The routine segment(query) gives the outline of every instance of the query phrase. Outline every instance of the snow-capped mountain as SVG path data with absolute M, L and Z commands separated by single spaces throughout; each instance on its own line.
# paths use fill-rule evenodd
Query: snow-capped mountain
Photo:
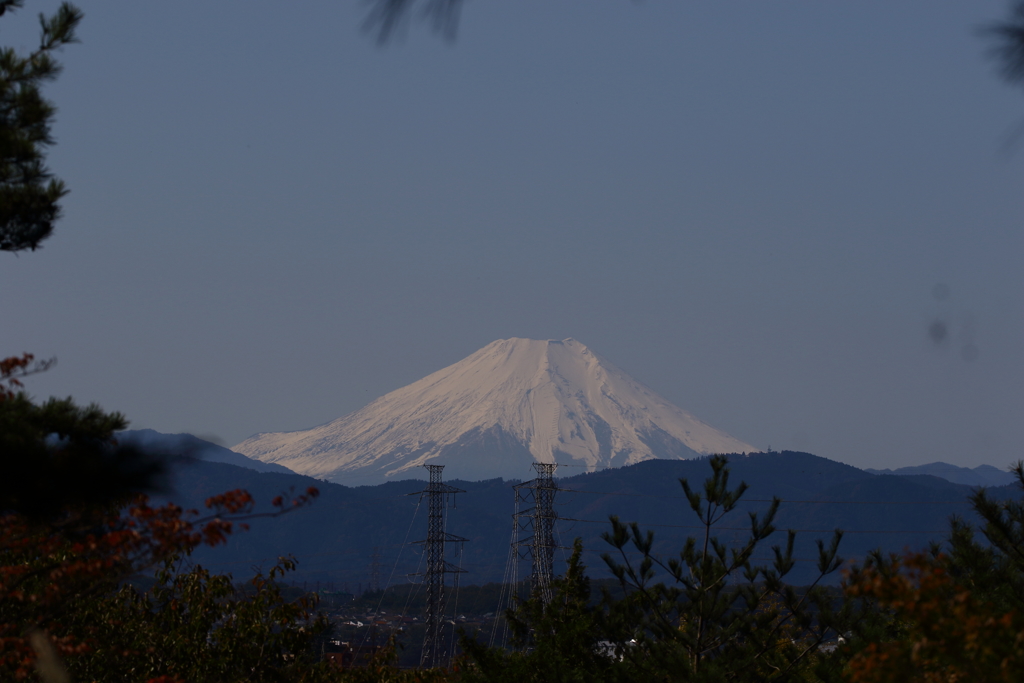
M 515 338 L 495 341 L 461 361 L 373 401 L 360 410 L 313 429 L 295 432 L 258 434 L 231 449 L 260 461 L 279 464 L 299 473 L 353 486 L 423 476 L 415 469 L 427 463 L 445 465 L 445 479 L 531 478 L 533 461 L 574 466 L 572 473 L 652 459 L 684 459 L 712 453 L 755 452 L 759 450 L 701 421 L 662 398 L 573 339 L 541 341 Z

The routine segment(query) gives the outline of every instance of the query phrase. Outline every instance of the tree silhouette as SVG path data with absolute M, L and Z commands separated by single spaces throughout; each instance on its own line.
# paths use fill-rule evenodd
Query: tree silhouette
M 53 177 L 44 162 L 45 148 L 53 143 L 50 128 L 56 108 L 41 96 L 41 85 L 58 77 L 62 67 L 53 57 L 54 52 L 76 40 L 75 31 L 82 18 L 81 10 L 66 2 L 50 17 L 40 15 L 41 34 L 38 49 L 23 57 L 10 47 L 0 48 L 0 250 L 15 252 L 35 249 L 50 236 L 61 211 L 58 201 L 68 192 L 63 182 Z M 0 0 L 0 16 L 22 6 L 24 0 Z
M 407 23 L 411 16 L 417 13 L 423 18 L 429 21 L 434 31 L 452 41 L 456 36 L 463 0 L 371 0 L 370 9 L 364 23 L 364 30 L 375 35 L 379 44 L 384 44 L 394 36 L 397 31 Z
M 1008 19 L 989 28 L 986 32 L 993 41 L 993 55 L 998 62 L 1002 76 L 1010 83 L 1014 85 L 1024 85 L 1024 0 L 1017 0 L 1014 4 Z
M 972 508 L 983 519 L 982 540 L 976 539 L 974 529 L 959 519 L 953 519 L 951 535 L 944 547 L 890 558 L 876 553 L 866 565 L 851 572 L 846 581 L 847 595 L 872 601 L 891 613 L 899 628 L 895 637 L 867 641 L 849 663 L 849 679 L 854 683 L 933 683 L 955 681 L 1019 681 L 1024 674 L 1024 504 L 1020 498 L 998 502 L 981 489 L 971 496 Z M 1020 489 L 1024 492 L 1024 463 L 1014 467 Z

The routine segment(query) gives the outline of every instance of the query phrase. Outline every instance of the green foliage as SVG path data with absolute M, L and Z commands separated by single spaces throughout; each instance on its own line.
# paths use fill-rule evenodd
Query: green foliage
M 985 489 L 979 489 L 971 497 L 972 508 L 985 521 L 982 530 L 986 543 L 982 544 L 976 540 L 969 526 L 958 519 L 954 520 L 949 545 L 949 555 L 958 580 L 970 586 L 975 594 L 984 596 L 986 600 L 999 602 L 1013 609 L 1024 609 L 1024 502 L 1020 498 L 1000 501 L 990 498 Z M 1024 492 L 1024 462 L 1019 462 L 1011 469 L 1017 477 L 1019 488 Z
M 653 552 L 654 533 L 641 531 L 636 523 L 625 525 L 613 516 L 611 532 L 604 537 L 618 552 L 617 557 L 607 554 L 603 558 L 630 595 L 611 612 L 621 627 L 616 646 L 638 675 L 659 677 L 670 671 L 673 680 L 787 680 L 804 675 L 825 662 L 822 646 L 846 631 L 856 616 L 850 603 L 836 609 L 834 597 L 820 585 L 821 580 L 838 569 L 842 562 L 837 553 L 842 534 L 837 530 L 828 546 L 819 541 L 818 576 L 812 585 L 799 592 L 783 581 L 793 567 L 794 532 L 789 531 L 785 547 L 773 546 L 774 562 L 769 566 L 753 565 L 752 558 L 759 545 L 775 531 L 773 522 L 780 503 L 777 498 L 762 516 L 750 512 L 750 538 L 738 548 L 730 548 L 713 535 L 714 526 L 735 508 L 747 487 L 744 483 L 730 490 L 727 460 L 723 455 L 710 458 L 712 473 L 701 491 L 694 491 L 685 479 L 680 482 L 691 509 L 705 530 L 700 538 L 688 538 L 678 557 L 664 561 Z M 656 569 L 668 575 L 670 583 L 654 583 Z M 625 638 L 635 639 L 635 645 L 626 647 Z
M 458 670 L 435 669 L 400 669 L 397 665 L 398 655 L 396 642 L 392 639 L 387 646 L 377 653 L 366 666 L 356 666 L 335 674 L 330 680 L 339 683 L 444 683 L 462 680 Z
M 23 57 L 10 47 L 0 47 L 0 250 L 16 252 L 27 249 L 34 250 L 52 233 L 54 223 L 60 216 L 59 199 L 67 193 L 63 182 L 53 177 L 44 164 L 45 148 L 53 143 L 50 128 L 55 111 L 55 107 L 41 96 L 41 85 L 58 77 L 61 67 L 52 54 L 65 45 L 76 42 L 75 32 L 83 13 L 65 1 L 51 17 L 39 15 L 41 33 L 38 49 Z M 23 5 L 23 0 L 0 0 L 0 16 Z
M 23 392 L 0 400 L 0 511 L 21 513 L 36 518 L 66 513 L 69 509 L 93 505 L 109 505 L 116 501 L 124 501 L 132 493 L 152 489 L 165 469 L 163 461 L 138 449 L 117 445 L 114 432 L 126 428 L 127 422 L 121 414 L 105 412 L 95 404 L 85 407 L 78 406 L 70 399 L 51 399 L 36 405 Z
M 848 667 L 848 679 L 857 683 L 967 681 L 1017 681 L 1024 675 L 1024 572 L 1024 506 L 1020 499 L 994 501 L 983 488 L 973 494 L 971 504 L 984 522 L 981 541 L 964 521 L 954 518 L 948 543 L 925 552 L 888 557 L 877 552 L 864 566 L 855 568 L 847 578 L 846 593 L 873 602 L 890 617 L 893 630 L 860 638 Z M 1024 462 L 1013 468 L 1024 491 Z
M 516 649 L 489 648 L 464 634 L 460 642 L 471 663 L 462 677 L 468 682 L 529 681 L 557 683 L 577 683 L 618 680 L 623 668 L 601 639 L 604 629 L 604 615 L 602 609 L 590 605 L 591 587 L 581 560 L 582 544 L 577 538 L 565 575 L 554 580 L 552 600 L 546 603 L 540 595 L 534 595 L 506 614 Z
M 58 667 L 62 656 L 73 667 L 85 667 L 90 680 L 127 680 L 105 670 L 130 665 L 129 672 L 145 668 L 137 656 L 147 636 L 161 635 L 160 645 L 145 645 L 150 667 L 165 664 L 154 652 L 171 658 L 184 656 L 174 645 L 193 649 L 205 618 L 216 621 L 219 662 L 235 652 L 229 666 L 248 664 L 250 672 L 259 672 L 261 664 L 242 644 L 255 643 L 262 653 L 299 651 L 307 635 L 281 626 L 303 620 L 299 608 L 282 602 L 272 579 L 284 569 L 274 569 L 269 580 L 255 578 L 253 595 L 226 600 L 232 584 L 225 577 L 211 577 L 201 570 L 174 576 L 166 565 L 153 592 L 141 597 L 117 586 L 125 578 L 166 558 L 186 555 L 200 544 L 222 544 L 236 522 L 256 516 L 278 516 L 305 504 L 318 495 L 313 487 L 286 504 L 281 496 L 274 503 L 278 511 L 254 516 L 252 496 L 239 489 L 208 498 L 208 517 L 170 505 L 151 509 L 144 496 L 130 495 L 152 486 L 166 463 L 138 449 L 119 446 L 113 434 L 127 425 L 121 414 L 104 412 L 97 406 L 79 407 L 70 399 L 53 399 L 37 405 L 23 393 L 0 391 L 0 677 L 23 678 L 49 649 Z M 271 663 L 261 665 L 275 672 L 299 665 L 294 657 L 285 668 L 268 653 Z M 184 613 L 168 609 L 167 605 L 188 605 Z M 25 367 L 19 360 L 6 366 Z M 103 628 L 120 625 L 108 634 Z M 89 656 L 97 648 L 105 654 Z M 207 680 L 223 680 L 211 673 Z
M 197 683 L 243 681 L 325 681 L 330 669 L 315 662 L 318 658 L 312 647 L 316 637 L 328 627 L 324 617 L 314 615 L 315 598 L 307 595 L 292 603 L 283 599 L 277 581 L 296 566 L 294 560 L 284 559 L 266 575 L 258 574 L 244 591 L 233 585 L 230 575 L 212 575 L 200 566 L 181 573 L 174 562 L 167 562 L 157 574 L 155 584 L 145 593 L 126 585 L 114 594 L 86 601 L 70 613 L 71 627 L 83 634 L 84 654 L 66 659 L 69 671 L 76 680 L 116 681 L 143 680 L 163 676 Z
M 736 507 L 746 488 L 745 483 L 731 490 L 726 457 L 711 457 L 712 473 L 701 491 L 694 491 L 684 479 L 680 482 L 691 508 L 705 529 L 701 537 L 687 539 L 678 557 L 665 561 L 653 552 L 654 534 L 611 518 L 612 530 L 603 537 L 619 554 L 603 556 L 626 595 L 616 600 L 606 590 L 599 605 L 590 605 L 590 587 L 579 559 L 582 548 L 578 540 L 566 576 L 557 581 L 557 596 L 547 605 L 536 595 L 507 616 L 520 652 L 495 651 L 464 637 L 463 646 L 470 660 L 468 681 L 631 681 L 638 680 L 709 681 L 828 680 L 838 677 L 847 651 L 836 647 L 837 639 L 870 613 L 851 601 L 843 601 L 819 583 L 843 563 L 837 552 L 842 533 L 837 531 L 830 544 L 819 543 L 818 580 L 799 591 L 783 582 L 795 563 L 792 555 L 795 535 L 790 531 L 785 548 L 774 546 L 775 561 L 769 566 L 756 566 L 752 560 L 756 548 L 776 530 L 772 524 L 780 503 L 776 499 L 764 515 L 750 514 L 750 538 L 738 548 L 730 548 L 713 534 L 714 527 Z M 659 571 L 670 578 L 669 584 L 654 581 Z

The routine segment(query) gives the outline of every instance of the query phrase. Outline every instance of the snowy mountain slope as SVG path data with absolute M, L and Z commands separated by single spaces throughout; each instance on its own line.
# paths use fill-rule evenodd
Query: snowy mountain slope
M 307 431 L 258 434 L 231 449 L 260 461 L 281 464 L 296 472 L 341 483 L 359 484 L 419 476 L 414 469 L 428 462 L 446 465 L 445 478 L 530 478 L 530 462 L 555 462 L 594 469 L 660 458 L 683 459 L 716 452 L 753 452 L 759 450 L 714 428 L 668 402 L 574 340 L 550 341 L 512 339 L 496 341 L 457 363 L 380 398 L 356 412 Z

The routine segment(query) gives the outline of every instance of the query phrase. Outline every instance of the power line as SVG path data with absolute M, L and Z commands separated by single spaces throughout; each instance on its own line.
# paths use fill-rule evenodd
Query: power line
M 799 562 L 803 563 L 810 562 L 816 563 L 820 561 L 819 558 L 790 558 L 795 562 Z M 770 563 L 775 561 L 774 557 L 755 558 L 753 557 L 749 559 L 752 562 L 759 562 Z M 603 556 L 608 553 L 608 551 L 604 551 L 585 549 L 582 551 L 585 553 L 597 554 Z M 864 558 L 846 558 L 845 562 L 847 563 L 859 561 Z
M 940 531 L 906 530 L 842 530 L 844 534 L 947 534 L 949 529 Z M 645 527 L 691 529 L 705 529 L 704 525 L 678 525 L 656 524 L 640 524 Z M 590 520 L 562 517 L 561 520 L 583 523 L 608 524 L 608 520 Z M 833 533 L 837 529 L 789 529 L 795 532 L 814 533 Z M 751 531 L 749 527 L 730 527 L 714 526 L 715 530 Z
M 779 499 L 780 503 L 834 504 L 873 505 L 921 505 L 944 504 L 961 504 L 966 505 L 972 502 L 967 500 L 953 501 L 847 501 L 813 500 Z M 686 501 L 685 496 L 677 496 L 661 494 L 650 494 L 587 490 L 566 488 L 565 491 L 571 493 L 585 493 L 603 495 L 612 495 L 632 497 L 643 497 L 660 498 Z M 749 498 L 739 500 L 742 502 L 772 503 L 775 499 L 757 499 Z
M 940 501 L 845 501 L 802 499 L 779 499 L 781 503 L 800 504 L 815 504 L 830 505 L 839 504 L 862 505 L 970 505 L 972 501 L 966 500 Z M 570 488 L 561 489 L 570 493 L 585 493 L 599 495 L 612 495 L 630 497 L 638 497 L 661 498 L 675 500 L 687 500 L 684 496 L 661 494 L 629 493 L 618 491 L 598 491 Z M 384 497 L 377 497 L 358 500 L 331 502 L 330 507 L 338 507 L 358 505 L 364 505 L 371 502 L 386 501 L 397 501 L 408 496 L 410 494 L 399 493 Z M 744 498 L 740 502 L 772 503 L 774 499 Z M 465 492 L 468 497 L 480 493 L 490 493 L 487 491 L 480 490 Z M 557 467 L 584 467 L 586 466 L 557 464 Z M 606 469 L 616 469 L 610 467 Z

